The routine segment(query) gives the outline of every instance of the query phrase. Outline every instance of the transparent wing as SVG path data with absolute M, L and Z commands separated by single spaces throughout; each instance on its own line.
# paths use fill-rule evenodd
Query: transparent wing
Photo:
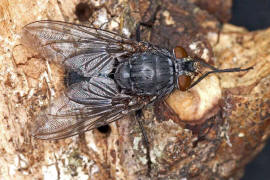
M 66 68 L 77 72 L 84 76 L 88 77 L 102 73 L 106 73 L 110 72 L 113 66 L 115 58 L 135 52 L 139 44 L 135 41 L 130 40 L 111 32 L 81 25 L 57 21 L 51 21 L 46 20 L 42 21 L 37 21 L 29 24 L 24 27 L 22 33 L 22 43 L 39 52 L 43 56 L 57 62 L 63 64 Z
M 147 100 L 140 97 L 133 97 L 125 95 L 119 93 L 113 80 L 105 77 L 95 77 L 88 81 L 84 81 L 72 85 L 67 92 L 55 100 L 51 102 L 47 109 L 41 112 L 36 118 L 32 131 L 33 136 L 42 139 L 59 139 L 69 137 L 107 124 L 122 118 L 135 110 L 141 109 Z

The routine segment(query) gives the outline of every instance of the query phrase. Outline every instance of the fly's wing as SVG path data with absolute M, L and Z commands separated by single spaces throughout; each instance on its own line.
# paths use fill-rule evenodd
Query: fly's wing
M 51 102 L 47 109 L 41 112 L 37 117 L 35 121 L 35 125 L 32 130 L 32 135 L 41 139 L 59 139 L 69 137 L 115 121 L 122 118 L 130 113 L 143 107 L 144 103 L 148 102 L 138 97 L 133 97 L 125 95 L 119 93 L 113 80 L 105 77 L 94 77 L 87 81 L 83 81 L 72 85 L 67 92 L 55 100 Z
M 94 76 L 100 73 L 109 73 L 112 69 L 115 58 L 136 52 L 137 42 L 127 39 L 114 33 L 103 30 L 70 23 L 55 21 L 50 21 L 46 20 L 44 21 L 37 21 L 24 26 L 22 34 L 22 43 L 36 50 L 44 57 L 64 65 L 68 69 L 73 70 L 86 77 Z

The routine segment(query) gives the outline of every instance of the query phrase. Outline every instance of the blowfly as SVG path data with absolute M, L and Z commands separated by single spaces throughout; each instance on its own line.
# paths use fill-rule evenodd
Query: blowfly
M 238 68 L 226 69 L 218 69 L 206 63 L 201 59 L 189 57 L 183 48 L 177 46 L 172 53 L 167 50 L 153 45 L 147 42 L 139 42 L 125 38 L 115 33 L 100 29 L 81 25 L 57 21 L 44 21 L 32 22 L 23 28 L 23 39 L 31 48 L 35 48 L 40 54 L 51 61 L 61 65 L 65 70 L 69 77 L 65 80 L 67 88 L 63 94 L 51 102 L 46 109 L 39 114 L 35 120 L 35 127 L 33 132 L 33 136 L 43 139 L 57 139 L 69 137 L 107 124 L 113 122 L 122 118 L 137 110 L 139 110 L 149 104 L 163 99 L 175 89 L 186 90 L 191 88 L 208 75 L 212 73 L 246 71 L 252 68 L 242 69 Z M 211 69 L 192 83 L 192 78 L 198 74 L 200 65 Z

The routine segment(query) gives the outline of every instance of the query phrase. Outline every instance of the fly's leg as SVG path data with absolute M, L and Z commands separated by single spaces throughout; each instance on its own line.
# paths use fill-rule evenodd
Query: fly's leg
M 142 111 L 143 110 L 139 110 L 135 112 L 136 116 L 135 117 L 138 123 L 143 136 L 143 142 L 146 149 L 147 166 L 147 175 L 150 176 L 151 168 L 151 163 L 150 152 L 150 148 L 148 138 L 142 122 L 141 117 L 143 116 Z
M 141 41 L 141 35 L 140 37 L 141 33 L 141 28 L 139 27 L 144 26 L 150 28 L 152 28 L 156 19 L 157 12 L 162 8 L 159 6 L 158 6 L 155 11 L 151 18 L 146 22 L 139 22 L 139 23 L 136 27 L 136 41 L 139 42 Z
M 147 23 L 149 22 L 145 23 L 141 22 L 136 26 L 136 41 L 139 42 L 141 41 L 141 26 L 144 26 L 149 28 L 153 27 L 153 24 L 151 23 Z
M 216 46 L 220 41 L 220 36 L 222 28 L 223 25 L 220 23 L 218 25 L 218 30 L 217 34 L 218 34 L 217 40 L 214 46 Z

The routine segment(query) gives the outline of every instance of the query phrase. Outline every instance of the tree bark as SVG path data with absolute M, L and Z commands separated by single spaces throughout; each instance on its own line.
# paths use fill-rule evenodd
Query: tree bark
M 204 7 L 212 1 L 175 1 L 171 0 L 153 1 L 113 1 L 83 1 L 90 6 L 90 11 L 82 15 L 89 16 L 87 21 L 79 22 L 79 16 L 75 12 L 80 0 L 65 1 L 61 0 L 39 1 L 14 1 L 2 0 L 0 4 L 1 29 L 0 36 L 0 90 L 0 147 L 1 151 L 0 160 L 1 169 L 0 174 L 1 179 L 160 179 L 179 179 L 183 178 L 192 179 L 225 179 L 232 177 L 239 180 L 242 176 L 244 167 L 263 147 L 270 134 L 270 58 L 269 54 L 270 34 L 270 29 L 260 31 L 250 32 L 242 28 L 226 24 L 221 28 L 219 20 L 226 22 L 229 16 L 229 8 L 232 1 L 226 1 L 228 8 L 220 8 L 220 14 L 227 14 L 223 16 L 215 16 L 220 3 L 213 7 Z M 46 106 L 50 98 L 60 93 L 63 88 L 63 70 L 55 64 L 50 63 L 22 45 L 20 41 L 20 33 L 23 26 L 29 23 L 41 19 L 59 20 L 103 27 L 109 30 L 134 38 L 136 23 L 141 22 L 152 22 L 153 28 L 142 27 L 142 39 L 163 47 L 171 49 L 178 45 L 184 47 L 190 56 L 200 57 L 209 63 L 220 68 L 245 67 L 253 66 L 253 70 L 245 72 L 212 75 L 190 90 L 183 92 L 176 91 L 169 96 L 164 103 L 148 106 L 143 111 L 144 126 L 150 142 L 150 148 L 151 170 L 148 174 L 148 161 L 145 148 L 139 127 L 132 114 L 127 118 L 110 124 L 110 131 L 106 134 L 94 129 L 79 136 L 56 141 L 44 141 L 36 139 L 30 136 L 29 129 L 39 111 Z M 206 12 L 210 9 L 215 9 L 214 13 Z

